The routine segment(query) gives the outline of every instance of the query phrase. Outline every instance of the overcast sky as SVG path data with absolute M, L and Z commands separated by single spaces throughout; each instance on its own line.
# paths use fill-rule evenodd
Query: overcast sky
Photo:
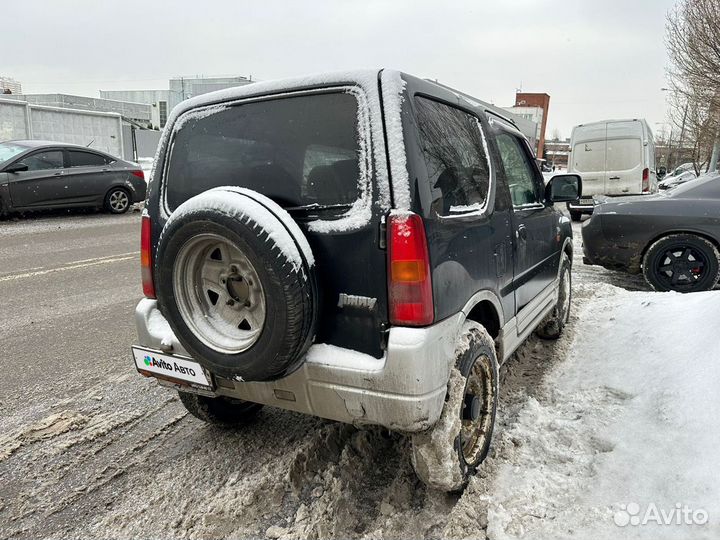
M 179 75 L 244 75 L 263 80 L 317 72 L 369 67 L 388 67 L 434 79 L 501 106 L 513 105 L 515 89 L 551 94 L 547 136 L 557 128 L 565 138 L 575 124 L 607 118 L 645 117 L 657 133 L 665 119 L 665 70 L 667 62 L 663 39 L 666 12 L 674 5 L 672 0 L 547 0 L 439 1 L 400 0 L 384 1 L 299 0 L 282 2 L 271 0 L 235 1 L 72 0 L 54 1 L 26 0 L 22 2 L 3 2 L 0 38 L 0 74 L 20 80 L 26 93 L 62 92 L 98 97 L 98 89 L 138 89 L 167 88 L 167 78 Z

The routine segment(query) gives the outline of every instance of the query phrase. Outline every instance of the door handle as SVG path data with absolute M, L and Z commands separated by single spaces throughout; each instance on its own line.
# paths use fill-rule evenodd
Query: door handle
M 62 170 L 61 172 L 57 172 L 52 175 L 54 176 L 62 176 L 63 174 Z
M 613 176 L 609 177 L 609 180 L 618 180 L 621 178 L 618 176 Z
M 527 239 L 527 230 L 525 226 L 524 225 L 520 225 L 517 230 L 516 233 L 517 238 L 523 240 L 523 241 Z

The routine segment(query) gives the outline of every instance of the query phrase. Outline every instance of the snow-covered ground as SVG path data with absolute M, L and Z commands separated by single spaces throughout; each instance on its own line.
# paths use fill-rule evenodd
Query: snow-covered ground
M 511 447 L 510 453 L 496 454 L 491 477 L 472 484 L 458 504 L 472 505 L 481 500 L 487 509 L 487 535 L 491 538 L 716 538 L 720 537 L 720 409 L 720 342 L 715 331 L 720 321 L 720 291 L 683 295 L 676 293 L 632 292 L 605 284 L 594 291 L 579 313 L 575 334 L 564 359 L 547 374 L 537 397 L 530 397 L 517 414 L 517 421 L 500 435 L 499 447 Z
M 0 537 L 107 538 L 338 538 L 577 538 L 585 540 L 628 538 L 720 538 L 720 348 L 716 333 L 720 322 L 720 291 L 689 295 L 650 292 L 643 279 L 582 264 L 578 223 L 573 225 L 576 233 L 573 275 L 573 311 L 564 335 L 555 342 L 532 337 L 502 366 L 497 425 L 490 455 L 462 495 L 449 495 L 424 488 L 411 469 L 407 438 L 378 428 L 362 429 L 266 407 L 255 422 L 235 431 L 219 430 L 188 416 L 174 394 L 135 374 L 130 358 L 103 373 L 95 371 L 84 390 L 62 399 L 44 387 L 45 397 L 28 405 L 2 398 L 7 413 L 0 416 Z M 76 374 L 57 371 L 57 386 Z M 117 324 L 132 323 L 130 311 Z

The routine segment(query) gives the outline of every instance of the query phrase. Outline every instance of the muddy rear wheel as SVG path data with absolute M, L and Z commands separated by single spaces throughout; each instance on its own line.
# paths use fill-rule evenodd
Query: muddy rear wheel
M 498 395 L 498 367 L 494 342 L 484 326 L 468 320 L 464 325 L 456 350 L 456 361 L 450 377 L 446 402 L 439 420 L 430 430 L 414 435 L 412 439 L 412 463 L 418 477 L 431 488 L 449 492 L 462 490 L 488 453 L 495 421 Z

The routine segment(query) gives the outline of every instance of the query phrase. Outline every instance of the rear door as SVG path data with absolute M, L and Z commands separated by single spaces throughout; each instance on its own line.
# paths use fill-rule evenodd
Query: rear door
M 513 282 L 518 318 L 518 330 L 522 331 L 522 310 L 556 279 L 559 262 L 559 248 L 555 240 L 558 233 L 557 226 L 557 218 L 553 207 L 544 205 L 544 185 L 541 174 L 536 167 L 531 153 L 525 141 L 512 132 L 501 130 L 496 136 L 503 172 L 509 187 L 513 208 L 512 219 L 514 230 L 514 277 Z
M 583 196 L 602 195 L 606 193 L 606 183 L 607 179 L 606 164 L 607 144 L 606 146 L 607 128 L 606 122 L 587 126 L 579 126 L 575 128 L 572 139 L 572 145 L 570 157 L 570 167 L 568 172 L 573 172 L 581 175 L 583 184 Z
M 606 195 L 638 194 L 642 192 L 642 178 L 645 159 L 644 158 L 645 150 L 643 144 L 643 132 L 641 122 L 636 120 L 630 121 L 615 121 L 607 122 L 607 144 L 606 167 L 607 172 Z
M 102 201 L 110 185 L 112 178 L 112 174 L 109 169 L 110 160 L 102 155 L 91 151 L 68 149 L 66 153 L 67 158 L 66 181 L 64 189 L 69 201 L 81 204 L 96 201 Z
M 65 195 L 63 187 L 65 182 L 64 153 L 61 148 L 39 150 L 25 156 L 16 162 L 26 164 L 29 170 L 20 172 L 8 174 L 10 194 L 13 206 L 17 208 L 39 206 L 49 206 L 61 203 Z
M 303 230 L 314 253 L 320 296 L 316 343 L 325 343 L 363 352 L 379 358 L 383 354 L 382 340 L 387 321 L 386 251 L 381 244 L 380 220 L 388 209 L 373 203 L 374 170 L 371 166 L 370 121 L 367 114 L 359 114 L 367 101 L 360 87 L 337 86 L 239 102 L 226 107 L 195 110 L 180 118 L 183 127 L 174 131 L 169 160 L 164 177 L 168 215 L 187 199 L 213 187 L 236 186 L 254 190 L 284 207 Z

